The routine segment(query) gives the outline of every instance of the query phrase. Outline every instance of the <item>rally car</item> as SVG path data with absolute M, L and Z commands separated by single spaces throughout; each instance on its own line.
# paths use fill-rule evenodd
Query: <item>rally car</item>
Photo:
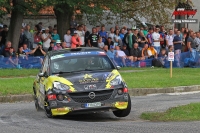
M 80 47 L 82 48 L 70 49 L 65 49 L 57 51 L 52 51 L 47 53 L 43 61 L 42 67 L 33 84 L 33 90 L 35 98 L 35 106 L 37 110 L 44 110 L 46 115 L 50 118 L 61 115 L 68 115 L 76 113 L 92 113 L 100 111 L 112 111 L 116 117 L 125 117 L 130 114 L 131 108 L 131 100 L 129 95 L 127 86 L 125 82 L 122 78 L 118 71 L 119 67 L 114 64 L 106 54 L 105 52 L 97 48 L 92 48 Z

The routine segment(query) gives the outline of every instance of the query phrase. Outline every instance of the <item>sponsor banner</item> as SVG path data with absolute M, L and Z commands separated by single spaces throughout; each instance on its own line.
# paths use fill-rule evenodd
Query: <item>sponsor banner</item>
M 171 22 L 174 23 L 198 23 L 198 19 L 171 19 Z

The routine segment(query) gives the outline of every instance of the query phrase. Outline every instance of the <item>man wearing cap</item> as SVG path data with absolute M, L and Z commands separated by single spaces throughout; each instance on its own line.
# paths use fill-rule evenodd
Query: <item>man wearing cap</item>
M 61 45 L 61 41 L 59 40 L 56 41 L 56 46 L 54 46 L 53 50 L 61 50 L 62 49 Z
M 31 51 L 25 54 L 29 55 L 27 54 L 33 54 L 35 56 L 42 56 L 46 55 L 46 51 L 45 53 L 44 49 L 42 49 L 42 42 L 39 42 L 35 49 L 34 49 Z
M 50 48 L 50 43 L 52 38 L 50 33 L 49 32 L 49 28 L 46 28 L 45 30 L 45 34 L 44 32 L 41 37 L 43 41 L 43 49 L 46 51 L 48 51 L 49 46 Z

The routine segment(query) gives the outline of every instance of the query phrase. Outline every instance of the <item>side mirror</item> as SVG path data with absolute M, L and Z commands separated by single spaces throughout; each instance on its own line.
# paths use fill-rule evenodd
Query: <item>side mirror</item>
M 39 73 L 38 76 L 40 77 L 44 77 L 44 73 Z
M 116 67 L 118 71 L 121 67 L 120 66 L 116 66 Z

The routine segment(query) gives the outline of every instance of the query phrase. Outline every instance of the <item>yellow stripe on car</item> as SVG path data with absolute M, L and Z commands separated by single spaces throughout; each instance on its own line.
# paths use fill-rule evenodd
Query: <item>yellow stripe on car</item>
M 60 115 L 64 115 L 70 112 L 71 109 L 67 107 L 63 108 L 61 108 L 51 109 L 51 111 L 53 116 Z

